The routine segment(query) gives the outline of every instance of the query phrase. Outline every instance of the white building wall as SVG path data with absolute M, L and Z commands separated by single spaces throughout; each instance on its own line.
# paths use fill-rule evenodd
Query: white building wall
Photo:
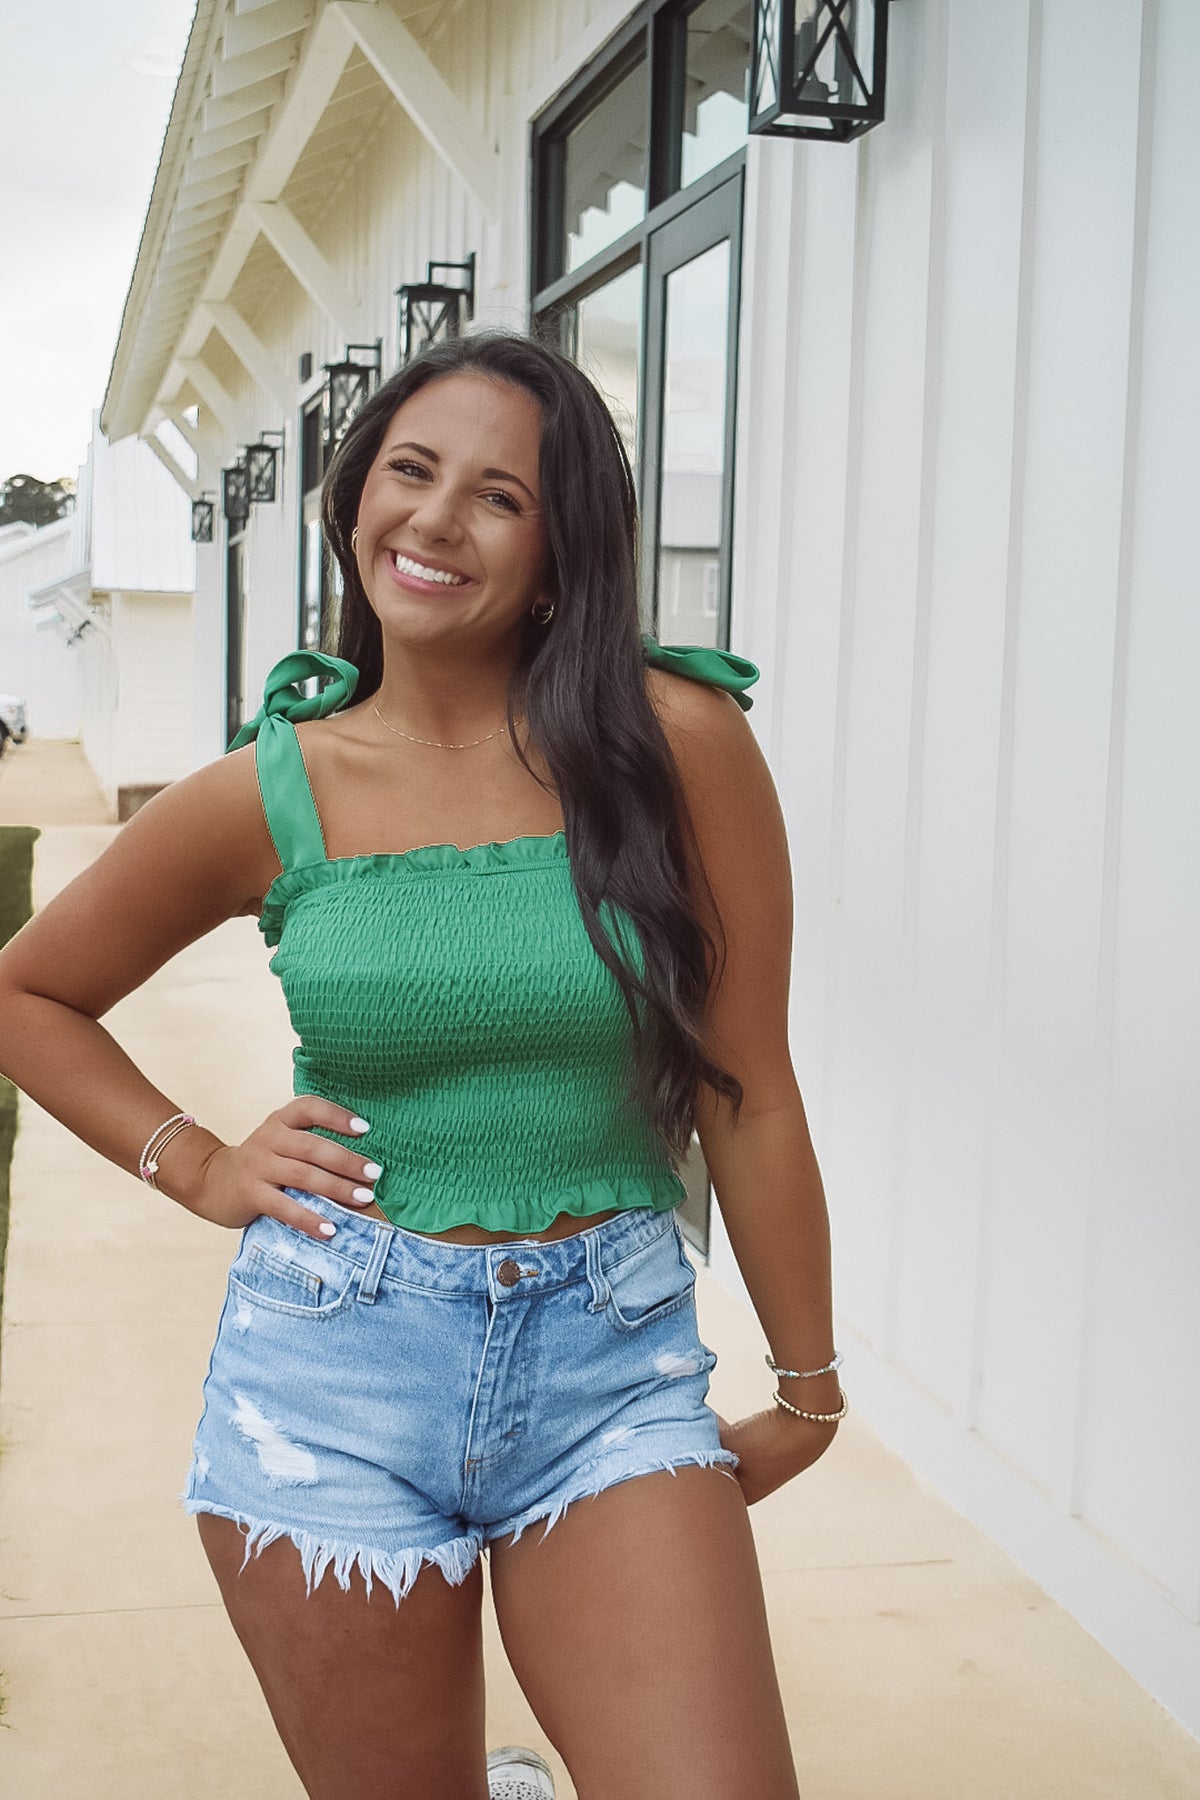
M 116 788 L 160 785 L 186 774 L 192 766 L 190 725 L 193 705 L 191 652 L 191 595 L 174 594 L 118 593 L 110 597 L 113 645 L 120 680 L 111 778 Z
M 1200 120 L 1188 97 L 1200 59 L 1200 15 L 1183 0 L 1114 0 L 1099 34 L 1083 1 L 983 9 L 933 0 L 894 8 L 887 125 L 847 149 L 758 143 L 749 150 L 734 643 L 768 670 L 756 714 L 788 811 L 798 888 L 794 1046 L 830 1193 L 848 1389 L 876 1426 L 1015 1554 L 1194 1729 L 1200 1730 L 1200 1442 L 1192 1390 L 1200 1355 L 1200 1216 L 1195 1201 L 1200 956 L 1188 911 L 1200 864 L 1199 729 L 1187 682 L 1197 666 L 1197 587 L 1185 536 L 1200 464 L 1191 423 L 1200 394 L 1194 303 L 1200 287 L 1200 236 L 1190 182 L 1200 154 Z M 736 1285 L 727 1244 L 713 1258 Z
M 6 533 L 0 545 L 0 691 L 14 693 L 26 701 L 31 736 L 72 739 L 79 737 L 81 696 L 78 660 L 75 649 L 50 630 L 38 630 L 38 617 L 27 604 L 28 590 L 67 573 L 71 567 L 72 521 L 67 518 L 25 536 Z
M 117 661 L 110 638 L 89 630 L 75 645 L 81 691 L 81 716 L 80 739 L 86 756 L 100 787 L 115 815 L 119 782 L 117 757 L 119 733 L 118 715 L 119 685 Z M 109 596 L 95 596 L 93 602 L 111 632 L 112 608 Z
M 986 7 L 908 0 L 893 9 L 887 124 L 850 147 L 757 140 L 748 147 L 735 543 L 734 644 L 765 669 L 752 719 L 770 756 L 789 820 L 796 881 L 795 1055 L 829 1189 L 848 1391 L 884 1436 L 1011 1551 L 1192 1728 L 1200 1731 L 1200 1441 L 1191 1389 L 1200 1350 L 1195 1106 L 1200 970 L 1188 905 L 1200 878 L 1199 733 L 1189 687 L 1200 629 L 1187 529 L 1198 481 L 1197 216 L 1200 116 L 1189 102 L 1200 57 L 1200 14 L 1189 0 L 1112 0 L 1099 33 L 1087 0 Z M 479 251 L 480 319 L 519 325 L 526 300 L 525 167 L 530 119 L 630 9 L 544 1 L 434 42 L 436 62 L 506 157 L 504 217 L 491 225 L 393 104 L 313 237 L 359 297 L 394 366 L 394 289 L 434 259 Z M 257 425 L 287 428 L 283 503 L 254 509 L 247 541 L 249 695 L 296 640 L 297 412 L 283 420 L 247 377 L 230 384 Z M 224 559 L 218 545 L 198 553 L 195 748 L 220 753 Z M 326 318 L 285 274 L 251 322 L 286 371 L 311 350 L 317 372 L 344 347 Z M 738 1275 L 718 1220 L 712 1266 L 735 1291 Z

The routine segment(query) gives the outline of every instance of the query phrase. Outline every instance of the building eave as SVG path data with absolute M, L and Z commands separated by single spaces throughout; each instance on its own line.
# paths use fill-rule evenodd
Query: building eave
M 137 355 L 142 324 L 153 289 L 191 146 L 194 117 L 202 96 L 216 43 L 224 21 L 225 0 L 198 0 L 176 87 L 122 315 L 101 412 L 101 426 L 111 440 L 137 432 L 144 416 L 131 392 L 130 374 Z

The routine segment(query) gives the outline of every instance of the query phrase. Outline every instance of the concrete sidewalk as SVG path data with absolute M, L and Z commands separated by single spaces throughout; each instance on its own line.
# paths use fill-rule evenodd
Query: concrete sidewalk
M 40 827 L 55 825 L 87 825 L 111 822 L 114 816 L 77 741 L 57 739 L 33 739 L 23 745 L 10 745 L 0 759 L 0 823 L 33 825 Z
M 0 1734 L 0 1792 L 12 1800 L 280 1800 L 301 1794 L 220 1604 L 192 1524 L 177 1505 L 234 1238 L 197 1221 L 89 1153 L 37 1107 L 25 1102 L 17 1150 L 0 1402 L 0 1665 L 9 1702 Z M 915 1480 L 851 1414 L 831 1454 L 812 1471 L 752 1511 L 804 1800 L 1194 1800 L 1200 1793 L 1200 1747 L 1005 1556 Z M 237 920 L 186 952 L 111 1016 L 114 1033 L 162 1087 L 224 1134 L 240 1136 L 289 1093 L 290 1028 L 253 921 Z M 702 1272 L 698 1289 L 704 1336 L 721 1354 L 712 1401 L 728 1417 L 763 1406 L 770 1393 L 754 1320 Z M 564 1800 L 573 1792 L 515 1685 L 488 1609 L 489 1742 L 530 1742 L 551 1756 Z M 37 846 L 36 885 L 40 904 L 105 846 L 112 828 L 49 826 Z

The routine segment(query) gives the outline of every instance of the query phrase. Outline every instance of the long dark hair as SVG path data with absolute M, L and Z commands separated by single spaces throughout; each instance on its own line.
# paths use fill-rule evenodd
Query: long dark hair
M 687 850 L 695 846 L 674 760 L 647 693 L 637 593 L 635 487 L 628 459 L 610 413 L 594 386 L 570 360 L 530 338 L 492 330 L 431 346 L 383 385 L 354 420 L 335 452 L 322 488 L 322 522 L 344 582 L 338 653 L 359 668 L 358 698 L 377 692 L 384 672 L 381 626 L 364 593 L 351 543 L 362 491 L 392 416 L 409 397 L 434 380 L 465 371 L 512 384 L 535 397 L 542 413 L 539 472 L 550 567 L 547 595 L 556 605 L 549 628 L 528 619 L 508 695 L 510 734 L 519 755 L 514 718 L 523 710 L 562 807 L 576 895 L 589 939 L 620 986 L 635 1031 L 632 1097 L 645 1108 L 666 1144 L 681 1154 L 690 1142 L 700 1082 L 739 1106 L 741 1085 L 704 1055 L 699 1034 L 705 1002 L 724 950 L 703 928 L 689 893 Z M 621 914 L 637 928 L 633 943 L 621 937 Z

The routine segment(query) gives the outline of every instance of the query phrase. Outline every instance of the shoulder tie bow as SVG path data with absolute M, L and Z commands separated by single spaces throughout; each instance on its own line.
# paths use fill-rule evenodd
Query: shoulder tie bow
M 256 714 L 241 727 L 229 746 L 230 751 L 242 748 L 255 740 L 264 729 L 277 723 L 295 723 L 328 716 L 349 702 L 357 685 L 358 671 L 351 662 L 316 651 L 300 650 L 286 656 L 272 668 L 265 683 L 263 703 Z M 314 678 L 323 683 L 316 694 L 309 696 L 301 692 L 301 684 Z
M 644 635 L 643 642 L 647 661 L 650 665 L 730 692 L 743 711 L 749 711 L 753 701 L 744 691 L 760 678 L 760 671 L 752 662 L 731 652 L 708 647 L 687 645 L 671 646 L 660 644 L 649 635 Z

